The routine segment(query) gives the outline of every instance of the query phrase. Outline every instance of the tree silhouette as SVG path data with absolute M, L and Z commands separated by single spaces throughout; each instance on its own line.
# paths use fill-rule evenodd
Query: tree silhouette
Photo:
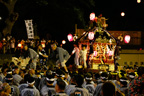
M 21 2 L 22 0 L 4 0 L 0 0 L 0 4 L 1 3 L 7 8 L 8 14 L 7 18 L 5 20 L 5 26 L 2 31 L 3 35 L 6 36 L 7 34 L 11 34 L 11 31 L 13 27 L 19 16 L 19 13 L 15 11 L 15 7 L 18 1 Z M 43 0 L 35 0 L 35 4 L 36 3 L 40 5 L 42 5 L 47 4 L 47 1 Z M 27 0 L 23 0 L 24 1 L 25 1 L 29 2 Z M 21 7 L 23 6 L 18 6 Z

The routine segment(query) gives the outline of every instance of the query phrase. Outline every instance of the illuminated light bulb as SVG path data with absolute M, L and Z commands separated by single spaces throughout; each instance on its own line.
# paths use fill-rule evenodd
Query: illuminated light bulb
M 137 0 L 137 3 L 141 3 L 141 0 Z
M 121 16 L 125 16 L 125 13 L 123 12 L 121 12 Z
M 66 44 L 66 41 L 64 40 L 62 40 L 62 44 Z

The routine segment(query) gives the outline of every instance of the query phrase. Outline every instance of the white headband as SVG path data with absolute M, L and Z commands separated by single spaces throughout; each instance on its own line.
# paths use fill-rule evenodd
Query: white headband
M 56 75 L 61 77 L 65 77 L 65 75 L 61 75 L 57 74 Z
M 46 78 L 47 81 L 54 81 L 55 79 L 54 78 L 48 79 L 50 78 Z
M 31 83 L 27 82 L 28 85 L 32 85 L 36 82 L 34 81 Z
M 109 79 L 106 77 L 102 77 L 102 76 L 99 78 L 104 79 Z
M 131 78 L 135 78 L 135 76 L 131 75 L 128 76 Z
M 92 76 L 91 78 L 87 78 L 87 77 L 84 79 L 88 80 L 92 80 Z
M 121 79 L 119 80 L 122 82 L 127 82 L 127 80 Z
M 4 78 L 7 80 L 13 80 L 13 78 Z
M 12 72 L 7 72 L 7 74 L 12 74 Z

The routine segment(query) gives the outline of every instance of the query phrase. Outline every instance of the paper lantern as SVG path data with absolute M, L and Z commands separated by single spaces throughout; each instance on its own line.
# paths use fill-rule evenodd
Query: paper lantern
M 91 13 L 90 16 L 90 20 L 94 21 L 95 19 L 95 13 Z
M 18 46 L 20 49 L 22 47 L 21 43 L 19 43 Z
M 89 32 L 88 36 L 89 40 L 93 40 L 94 38 L 94 32 Z
M 109 51 L 108 54 L 108 56 L 112 56 L 113 55 L 113 51 Z
M 72 34 L 68 34 L 68 36 L 67 37 L 70 42 L 73 41 L 73 37 Z
M 62 40 L 62 44 L 66 44 L 66 41 L 64 40 Z
M 125 44 L 126 43 L 129 43 L 130 41 L 130 35 L 126 35 L 124 39 Z
M 94 51 L 94 56 L 97 56 L 97 51 Z

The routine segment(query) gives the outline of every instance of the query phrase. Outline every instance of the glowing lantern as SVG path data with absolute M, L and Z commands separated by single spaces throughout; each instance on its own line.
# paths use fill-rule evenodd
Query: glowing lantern
M 123 12 L 121 12 L 121 16 L 125 16 L 125 13 Z
M 90 16 L 90 20 L 94 21 L 95 19 L 95 13 L 91 13 Z
M 89 32 L 88 36 L 89 40 L 93 40 L 94 38 L 94 32 Z
M 130 35 L 126 35 L 124 39 L 125 44 L 126 43 L 129 43 L 130 41 Z
M 44 43 L 41 44 L 43 49 L 44 47 L 45 49 L 45 44 Z
M 141 3 L 141 0 L 137 0 L 137 3 Z
M 18 46 L 20 49 L 22 47 L 21 43 L 19 43 Z
M 97 51 L 94 51 L 94 56 L 97 56 Z
M 73 41 L 73 37 L 72 34 L 68 34 L 68 36 L 67 37 L 70 42 Z
M 113 55 L 113 51 L 109 51 L 108 54 L 108 56 L 112 56 Z
M 66 44 L 66 41 L 64 40 L 62 40 L 62 44 Z

